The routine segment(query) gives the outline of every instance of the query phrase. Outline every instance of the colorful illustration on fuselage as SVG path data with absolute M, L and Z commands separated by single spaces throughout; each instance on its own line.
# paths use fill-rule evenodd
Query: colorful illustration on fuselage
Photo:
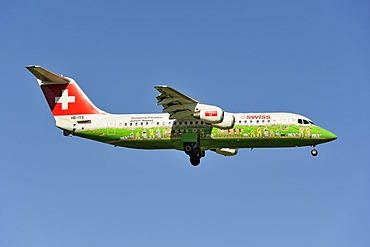
M 195 134 L 199 134 L 201 138 L 218 139 L 242 138 L 246 139 L 271 138 L 281 137 L 284 138 L 299 138 L 303 139 L 312 138 L 319 138 L 322 134 L 319 127 L 314 126 L 305 128 L 301 126 L 292 125 L 288 127 L 285 125 L 276 125 L 254 126 L 247 125 L 245 126 L 234 126 L 234 128 L 226 130 L 222 130 L 217 128 L 207 127 L 198 127 L 200 128 L 182 126 L 181 128 L 171 127 L 157 128 L 155 132 L 155 139 L 154 136 L 154 130 L 140 127 L 132 129 L 127 129 L 123 128 L 119 129 L 115 129 L 115 136 L 120 138 L 124 137 L 128 140 L 135 140 L 133 132 L 136 132 L 136 139 L 146 141 L 152 141 L 166 139 L 176 140 L 181 138 L 181 133 L 186 133 L 190 132 Z M 80 132 L 90 133 L 94 133 L 97 131 L 102 131 L 101 129 L 95 130 L 87 130 Z M 102 132 L 112 133 L 114 130 L 104 130 Z M 316 133 L 311 134 L 312 130 Z M 147 135 L 149 132 L 149 138 Z M 257 135 L 254 133 L 260 133 Z
M 163 107 L 163 114 L 110 114 L 99 109 L 88 98 L 73 79 L 56 74 L 38 66 L 28 66 L 27 69 L 36 77 L 54 117 L 57 127 L 63 130 L 64 135 L 77 136 L 117 146 L 141 149 L 174 149 L 184 151 L 189 157 L 192 165 L 197 166 L 207 150 L 213 151 L 221 155 L 230 156 L 236 155 L 241 148 L 260 148 L 283 147 L 312 146 L 311 155 L 317 156 L 316 145 L 334 140 L 338 138 L 333 133 L 316 125 L 306 117 L 297 114 L 287 113 L 233 113 L 227 112 L 216 106 L 204 104 L 168 86 L 155 86 L 159 93 L 157 97 L 157 104 Z

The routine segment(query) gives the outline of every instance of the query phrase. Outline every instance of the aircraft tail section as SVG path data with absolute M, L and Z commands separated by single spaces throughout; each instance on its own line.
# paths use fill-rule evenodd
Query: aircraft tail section
M 97 114 L 104 114 L 105 112 L 96 107 L 85 94 L 73 79 L 56 74 L 43 68 L 39 66 L 27 66 L 26 68 L 36 77 L 45 97 L 54 117 L 61 116 L 74 115 Z

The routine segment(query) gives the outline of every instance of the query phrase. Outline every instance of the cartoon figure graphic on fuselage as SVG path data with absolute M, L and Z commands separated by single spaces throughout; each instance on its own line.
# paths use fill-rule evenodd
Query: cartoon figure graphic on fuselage
M 265 138 L 269 136 L 269 134 L 267 126 L 265 126 L 264 129 L 264 136 Z
M 101 110 L 93 104 L 73 79 L 56 74 L 38 66 L 27 66 L 26 68 L 36 77 L 56 122 L 56 126 L 61 129 L 66 136 L 76 136 L 93 140 L 116 146 L 140 149 L 172 149 L 184 151 L 189 157 L 192 165 L 197 166 L 207 150 L 213 151 L 224 156 L 235 156 L 241 148 L 263 148 L 312 146 L 311 154 L 315 157 L 318 153 L 315 147 L 319 144 L 329 142 L 337 138 L 335 134 L 314 124 L 311 120 L 301 115 L 283 112 L 269 113 L 229 113 L 219 107 L 202 103 L 168 86 L 155 86 L 156 90 L 160 93 L 157 97 L 157 105 L 162 106 L 164 113 L 142 114 L 111 114 Z
M 312 128 L 308 127 L 306 129 L 306 138 L 309 138 L 310 137 L 311 129 Z
M 261 137 L 262 135 L 262 131 L 261 126 L 258 126 L 257 129 L 257 137 Z
M 302 137 L 304 136 L 304 128 L 305 127 L 301 126 L 299 128 L 299 136 Z

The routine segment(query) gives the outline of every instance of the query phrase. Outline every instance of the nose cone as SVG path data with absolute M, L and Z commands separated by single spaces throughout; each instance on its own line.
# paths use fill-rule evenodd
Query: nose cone
M 328 141 L 332 141 L 338 138 L 337 137 L 334 133 L 333 133 L 327 130 L 326 130 L 323 135 L 322 137 L 328 140 Z

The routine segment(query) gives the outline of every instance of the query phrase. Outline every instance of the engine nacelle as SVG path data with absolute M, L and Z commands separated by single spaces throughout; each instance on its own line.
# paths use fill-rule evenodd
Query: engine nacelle
M 233 114 L 226 112 L 224 112 L 223 122 L 217 124 L 213 124 L 213 128 L 214 127 L 221 129 L 230 129 L 234 127 L 235 122 L 235 118 Z
M 207 122 L 211 124 L 217 124 L 222 122 L 224 118 L 224 111 L 220 108 L 215 106 L 207 105 L 199 104 L 201 105 L 198 105 L 196 110 L 198 110 L 194 115 L 194 117 L 198 118 L 203 121 Z
M 218 148 L 211 151 L 215 151 L 218 155 L 219 154 L 226 156 L 233 156 L 237 154 L 238 152 L 238 150 L 237 149 L 223 148 Z

